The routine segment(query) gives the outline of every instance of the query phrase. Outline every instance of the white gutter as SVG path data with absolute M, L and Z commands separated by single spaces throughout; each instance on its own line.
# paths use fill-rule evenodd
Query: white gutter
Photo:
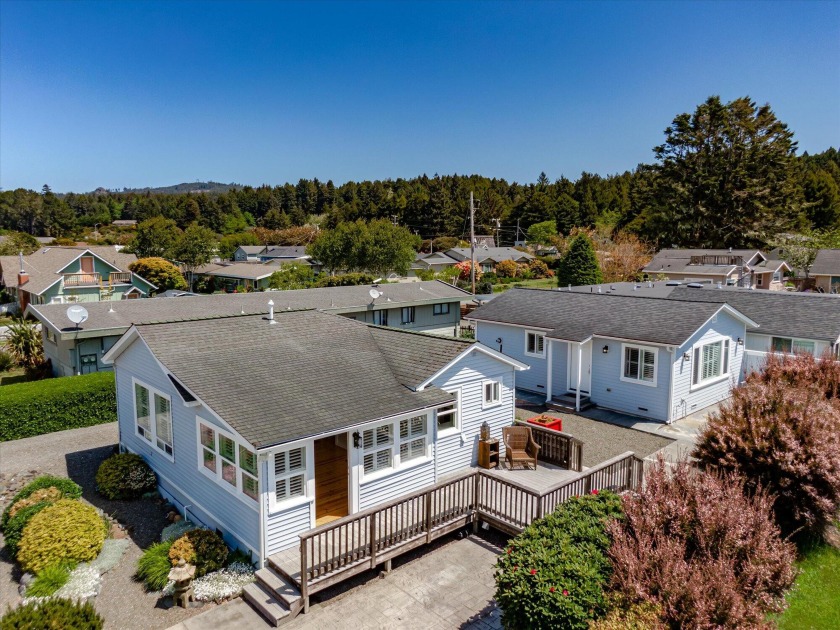
M 668 404 L 668 412 L 666 420 L 668 424 L 672 423 L 674 414 L 673 409 L 674 383 L 675 377 L 675 354 L 678 348 L 674 346 L 667 349 L 671 356 L 669 385 Z

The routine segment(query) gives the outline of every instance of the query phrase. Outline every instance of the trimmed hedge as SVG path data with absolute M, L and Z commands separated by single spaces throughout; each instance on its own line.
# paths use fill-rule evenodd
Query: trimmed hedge
M 116 392 L 113 372 L 98 372 L 86 375 L 58 378 L 32 382 L 0 386 L 0 442 L 36 436 L 61 430 L 85 427 L 116 421 Z

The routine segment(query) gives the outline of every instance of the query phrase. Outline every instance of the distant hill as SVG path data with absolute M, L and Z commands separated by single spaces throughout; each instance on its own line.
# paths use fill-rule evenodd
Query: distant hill
M 208 182 L 191 182 L 168 186 L 160 187 L 130 188 L 125 188 L 117 192 L 134 193 L 169 194 L 200 193 L 219 193 L 226 192 L 230 190 L 239 190 L 243 188 L 241 184 L 231 183 L 228 184 L 210 181 Z M 99 188 L 94 193 L 104 193 L 109 192 L 107 189 Z

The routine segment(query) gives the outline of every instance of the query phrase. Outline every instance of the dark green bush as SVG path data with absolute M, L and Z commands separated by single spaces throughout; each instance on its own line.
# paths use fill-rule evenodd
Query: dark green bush
M 9 607 L 4 615 L 0 620 L 0 629 L 5 630 L 102 630 L 104 621 L 90 602 L 78 603 L 66 599 L 56 598 L 40 602 L 33 602 L 14 609 Z
M 202 576 L 209 572 L 222 568 L 225 564 L 229 551 L 226 545 L 219 535 L 209 529 L 196 529 L 186 533 L 175 541 L 169 551 L 169 556 L 172 566 L 176 565 L 181 557 L 187 562 L 196 566 L 196 577 Z
M 107 458 L 100 464 L 95 477 L 98 492 L 110 500 L 137 498 L 156 489 L 157 483 L 155 474 L 141 456 L 131 453 L 120 453 Z
M 172 567 L 169 557 L 169 551 L 173 543 L 170 540 L 153 544 L 145 550 L 138 561 L 136 575 L 137 579 L 143 582 L 149 591 L 160 591 L 165 587 L 168 581 L 168 575 Z
M 607 553 L 611 542 L 605 530 L 607 522 L 623 515 L 620 498 L 614 493 L 603 491 L 596 494 L 571 499 L 543 519 L 536 520 L 512 541 L 497 563 L 495 599 L 503 612 L 502 621 L 505 628 L 513 629 L 538 627 L 586 630 L 590 621 L 603 616 L 609 606 L 604 592 L 611 574 L 611 566 Z
M 4 372 L 10 370 L 17 365 L 12 355 L 5 351 L 0 350 L 0 372 Z
M 70 479 L 48 475 L 44 475 L 35 479 L 26 485 L 13 497 L 0 518 L 0 530 L 5 532 L 7 523 L 11 517 L 10 513 L 14 505 L 19 501 L 29 497 L 39 490 L 51 488 L 57 488 L 61 493 L 63 498 L 80 498 L 82 493 L 82 488 Z
M 0 386 L 0 442 L 35 436 L 62 430 L 96 425 L 117 421 L 114 376 L 112 372 L 99 372 L 91 374 Z

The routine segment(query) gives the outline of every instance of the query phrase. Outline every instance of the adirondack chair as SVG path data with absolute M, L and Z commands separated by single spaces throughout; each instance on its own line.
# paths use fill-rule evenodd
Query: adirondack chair
M 522 426 L 512 426 L 503 428 L 503 439 L 505 446 L 505 458 L 510 469 L 516 464 L 524 465 L 530 463 L 536 471 L 538 454 L 540 447 L 534 440 L 530 427 Z

